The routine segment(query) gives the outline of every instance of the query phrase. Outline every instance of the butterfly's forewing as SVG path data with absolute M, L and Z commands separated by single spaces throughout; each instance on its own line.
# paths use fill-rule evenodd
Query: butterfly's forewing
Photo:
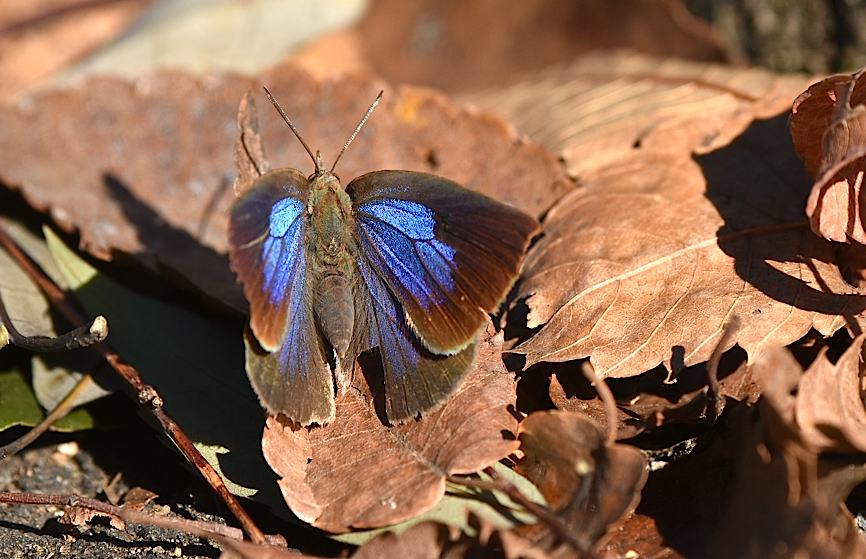
M 475 342 L 454 355 L 435 355 L 422 345 L 417 336 L 408 325 L 403 312 L 394 295 L 373 270 L 368 260 L 362 256 L 357 260 L 359 272 L 355 323 L 358 336 L 354 341 L 351 353 L 355 356 L 362 351 L 377 346 L 383 366 L 385 390 L 385 404 L 387 418 L 392 421 L 405 420 L 431 408 L 443 401 L 454 389 L 467 371 L 473 360 L 475 349 Z
M 408 171 L 378 171 L 361 176 L 351 182 L 346 189 L 353 200 L 359 249 L 371 267 L 391 290 L 405 313 L 405 318 L 426 347 L 435 354 L 454 355 L 470 345 L 486 320 L 487 313 L 495 310 L 514 282 L 529 241 L 539 228 L 536 220 L 519 211 L 438 176 Z
M 314 321 L 306 244 L 307 233 L 306 203 L 309 185 L 307 179 L 296 170 L 282 169 L 265 174 L 247 191 L 237 199 L 231 211 L 229 233 L 231 265 L 241 281 L 250 306 L 250 325 L 257 341 L 247 339 L 247 370 L 253 387 L 270 413 L 282 412 L 300 424 L 325 423 L 334 415 L 333 383 L 325 348 Z

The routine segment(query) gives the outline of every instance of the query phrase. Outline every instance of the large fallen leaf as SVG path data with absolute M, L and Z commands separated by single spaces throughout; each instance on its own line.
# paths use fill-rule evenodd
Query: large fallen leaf
M 815 180 L 806 209 L 813 231 L 827 239 L 842 242 L 853 240 L 861 244 L 866 243 L 866 230 L 864 226 L 864 208 L 861 201 L 861 191 L 866 162 L 866 83 L 862 69 L 855 74 L 831 76 L 809 87 L 794 102 L 790 126 L 796 148 Z
M 186 284 L 242 309 L 246 305 L 225 257 L 228 208 L 235 197 L 230 188 L 236 173 L 233 160 L 238 102 L 248 89 L 261 96 L 261 84 L 267 84 L 295 121 L 310 145 L 323 150 L 325 161 L 332 160 L 381 86 L 381 82 L 360 78 L 318 82 L 297 67 L 285 65 L 255 79 L 224 75 L 199 79 L 183 73 L 160 73 L 131 83 L 113 79 L 93 79 L 69 90 L 49 92 L 20 103 L 16 108 L 0 106 L 0 183 L 19 190 L 37 210 L 47 211 L 63 230 L 80 230 L 82 248 L 102 259 L 128 254 L 153 269 L 169 268 L 186 280 Z M 382 103 L 340 163 L 337 173 L 346 181 L 366 171 L 400 168 L 435 172 L 538 216 L 571 188 L 555 158 L 540 146 L 520 139 L 512 128 L 496 117 L 453 106 L 442 96 L 416 88 L 387 89 Z M 269 108 L 262 119 L 264 140 L 272 165 L 312 171 L 312 163 L 279 117 Z
M 792 147 L 784 116 L 754 123 L 729 144 L 697 158 L 645 150 L 584 175 L 581 189 L 564 198 L 546 217 L 543 239 L 530 250 L 519 295 L 528 297 L 530 327 L 545 325 L 540 331 L 513 351 L 527 355 L 527 364 L 590 357 L 597 373 L 606 377 L 631 377 L 664 362 L 676 369 L 708 359 L 730 318 L 738 315 L 741 324 L 728 343 L 738 343 L 753 359 L 768 347 L 789 344 L 813 327 L 827 336 L 847 324 L 860 322 L 866 298 L 845 282 L 835 264 L 832 244 L 811 234 L 801 212 L 810 184 Z
M 153 386 L 163 399 L 166 412 L 179 424 L 201 452 L 223 477 L 232 493 L 252 497 L 273 506 L 280 504 L 271 473 L 264 462 L 258 447 L 263 412 L 245 377 L 243 361 L 242 328 L 240 324 L 203 318 L 190 312 L 132 292 L 96 270 L 67 247 L 50 230 L 46 229 L 48 245 L 64 277 L 85 310 L 105 314 L 111 329 L 109 342 L 124 360 L 137 368 L 144 382 Z
M 457 390 L 442 406 L 418 420 L 391 427 L 384 426 L 374 406 L 364 376 L 357 370 L 352 388 L 337 401 L 336 420 L 323 428 L 295 429 L 274 417 L 268 419 L 262 443 L 266 459 L 280 477 L 279 486 L 288 505 L 298 517 L 320 528 L 333 532 L 343 532 L 353 528 L 369 528 L 395 524 L 418 515 L 434 507 L 445 491 L 445 479 L 448 475 L 473 473 L 491 465 L 515 450 L 518 445 L 512 434 L 516 431 L 517 421 L 507 408 L 516 399 L 514 379 L 505 370 L 501 360 L 502 334 L 491 338 L 489 333 L 480 341 L 475 364 Z
M 803 76 L 783 76 L 762 70 L 650 57 L 630 52 L 610 52 L 584 56 L 569 66 L 539 72 L 507 88 L 465 94 L 461 98 L 502 114 L 521 131 L 561 156 L 571 174 L 580 177 L 591 170 L 648 150 L 673 154 L 708 153 L 726 145 L 756 118 L 767 118 L 789 108 L 791 100 L 808 84 Z
M 4 2 L 0 9 L 0 100 L 10 100 L 43 81 L 54 73 L 119 35 L 142 11 L 151 0 L 123 0 L 108 2 L 97 2 L 81 0 L 31 0 L 27 2 Z
M 324 37 L 299 53 L 299 60 L 314 72 L 325 74 L 371 69 L 392 83 L 403 82 L 430 86 L 451 92 L 503 85 L 553 64 L 569 62 L 582 53 L 613 48 L 630 48 L 661 56 L 682 56 L 697 60 L 722 61 L 728 58 L 720 41 L 706 23 L 690 14 L 681 1 L 607 0 L 526 0 L 504 4 L 495 0 L 431 0 L 408 2 L 397 0 L 374 0 L 359 23 L 352 29 Z
M 536 484 L 554 511 L 560 516 L 574 536 L 588 550 L 603 543 L 603 536 L 611 531 L 617 522 L 632 512 L 640 499 L 640 492 L 647 478 L 647 459 L 641 451 L 633 447 L 617 444 L 605 444 L 603 432 L 597 424 L 582 414 L 557 410 L 532 413 L 521 425 L 519 437 L 524 457 L 518 465 L 518 470 Z M 543 548 L 549 548 L 555 539 L 555 534 L 545 533 L 540 537 L 532 538 Z

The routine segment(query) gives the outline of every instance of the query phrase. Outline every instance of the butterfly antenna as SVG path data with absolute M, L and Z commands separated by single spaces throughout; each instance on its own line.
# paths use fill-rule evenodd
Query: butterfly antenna
M 282 108 L 270 92 L 267 87 L 263 86 L 263 88 L 269 100 L 270 101 L 305 149 L 313 161 L 316 166 L 316 171 L 321 171 L 320 164 L 320 158 L 317 160 L 309 147 L 302 137 L 297 129 L 288 117 Z
M 382 98 L 383 91 L 380 91 L 375 99 L 370 106 L 339 153 L 334 162 L 330 172 L 333 173 L 339 160 L 358 134 Z

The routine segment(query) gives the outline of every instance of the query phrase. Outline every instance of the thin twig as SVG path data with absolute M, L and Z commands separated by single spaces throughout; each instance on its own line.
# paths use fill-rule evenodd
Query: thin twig
M 707 403 L 707 412 L 711 421 L 715 421 L 723 411 L 724 401 L 720 396 L 720 383 L 718 379 L 718 370 L 721 358 L 733 335 L 739 327 L 739 318 L 735 315 L 724 326 L 722 335 L 713 352 L 708 363 L 708 380 Z
M 203 538 L 212 539 L 216 537 L 242 540 L 244 534 L 240 529 L 214 522 L 200 521 L 175 517 L 154 516 L 94 499 L 72 495 L 45 494 L 0 492 L 0 503 L 13 504 L 27 504 L 85 508 L 106 515 L 118 518 L 126 523 L 155 526 L 187 533 Z
M 132 366 L 123 362 L 121 358 L 107 342 L 94 346 L 109 364 L 131 387 L 140 404 L 144 405 L 161 425 L 164 431 L 183 455 L 197 470 L 238 520 L 254 543 L 264 543 L 265 536 L 236 498 L 227 488 L 223 480 L 213 467 L 201 454 L 178 424 L 164 412 L 162 399 L 155 388 L 143 382 L 137 370 Z M 16 262 L 43 291 L 53 306 L 73 325 L 82 324 L 84 320 L 75 303 L 19 248 L 17 244 L 0 224 L 0 244 Z
M 24 449 L 50 428 L 55 422 L 67 414 L 75 405 L 78 398 L 87 388 L 91 386 L 93 380 L 91 374 L 85 374 L 54 408 L 46 415 L 44 419 L 21 437 L 4 446 L 0 447 L 0 462 Z
M 215 542 L 234 551 L 242 557 L 253 559 L 262 556 L 271 556 L 264 553 L 267 549 L 272 552 L 275 548 L 288 554 L 284 540 L 279 536 L 268 536 L 267 541 L 260 544 L 254 544 L 243 541 L 243 533 L 240 529 L 214 522 L 186 519 L 178 517 L 156 516 L 84 497 L 74 495 L 21 493 L 8 493 L 0 492 L 0 503 L 43 505 L 84 508 L 106 515 L 118 518 L 125 523 L 151 526 L 178 531 Z
M 598 377 L 590 363 L 587 361 L 581 365 L 581 371 L 584 376 L 596 390 L 604 405 L 607 422 L 607 427 L 606 444 L 610 445 L 614 444 L 617 438 L 617 409 L 615 400 L 611 391 L 606 382 Z
M 448 480 L 458 485 L 489 491 L 499 491 L 505 494 L 515 502 L 521 505 L 543 523 L 562 541 L 568 544 L 583 556 L 592 555 L 583 543 L 579 541 L 559 517 L 549 509 L 533 501 L 528 497 L 516 486 L 500 476 L 491 468 L 487 468 L 484 472 L 491 477 L 491 481 L 459 476 L 449 476 Z

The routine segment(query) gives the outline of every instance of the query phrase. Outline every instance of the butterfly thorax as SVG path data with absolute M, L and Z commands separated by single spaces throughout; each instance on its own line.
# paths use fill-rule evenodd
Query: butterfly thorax
M 352 213 L 351 199 L 342 188 L 337 178 L 332 173 L 321 173 L 311 177 L 311 181 L 307 209 L 310 222 L 308 242 L 312 262 L 310 279 L 313 283 L 314 310 L 319 329 L 340 358 L 344 357 L 352 338 L 354 323 L 354 302 L 353 287 L 355 274 Z

